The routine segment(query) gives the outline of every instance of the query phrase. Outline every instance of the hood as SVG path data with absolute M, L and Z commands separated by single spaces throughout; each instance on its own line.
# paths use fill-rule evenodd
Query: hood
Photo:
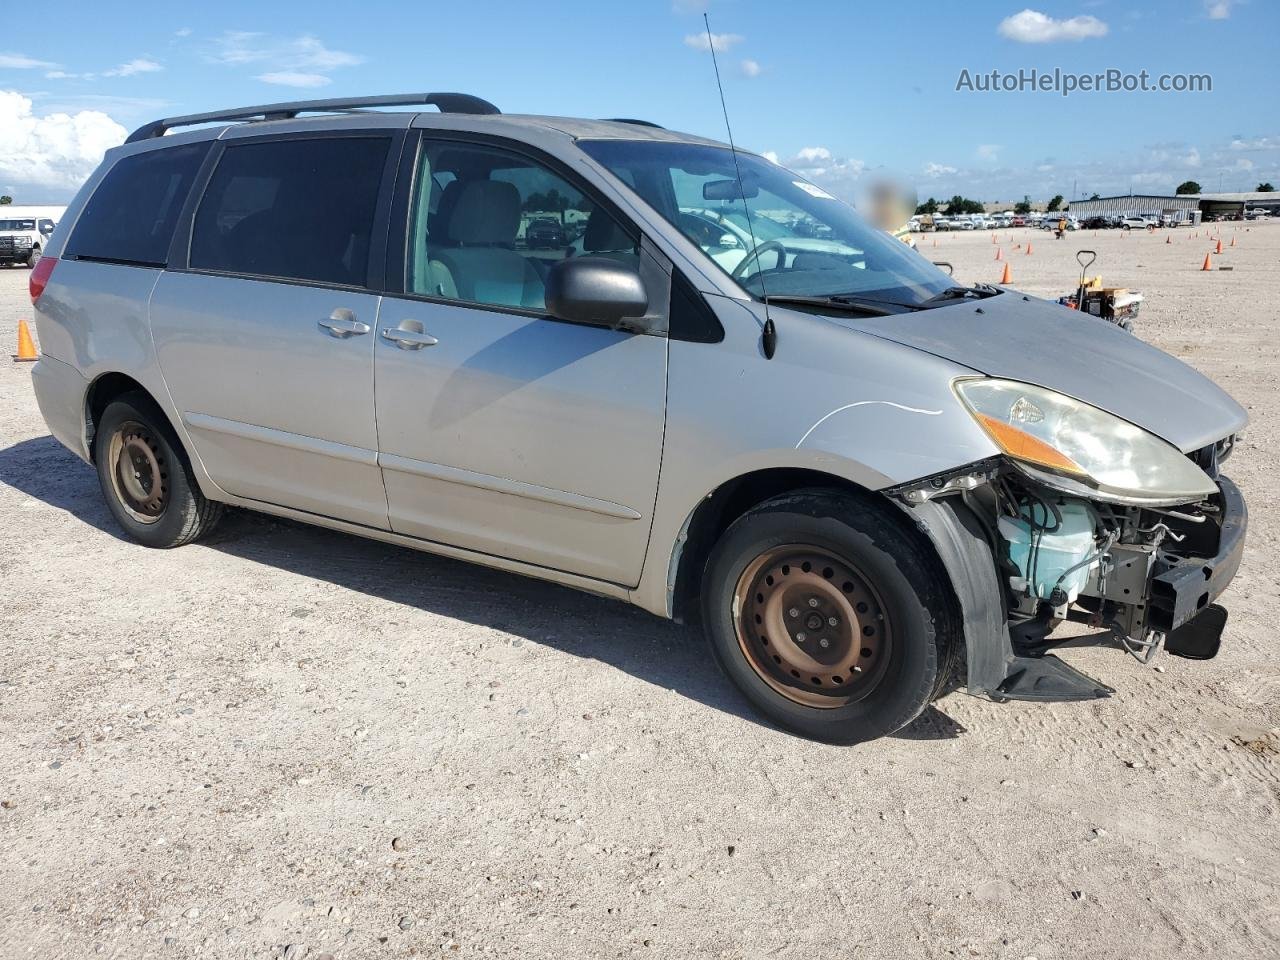
M 1045 300 L 1010 291 L 978 301 L 959 301 L 952 305 L 882 317 L 834 316 L 834 322 L 957 362 L 986 375 L 1035 384 L 1067 395 L 1107 411 L 1141 427 L 1188 453 L 1241 430 L 1249 420 L 1245 411 L 1221 388 L 1186 364 L 1112 324 Z

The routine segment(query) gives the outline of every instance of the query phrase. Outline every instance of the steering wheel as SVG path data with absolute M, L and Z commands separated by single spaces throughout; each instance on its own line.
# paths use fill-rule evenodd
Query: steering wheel
M 784 266 L 787 249 L 780 241 L 770 240 L 755 247 L 737 264 L 731 273 L 732 280 L 741 280 L 745 275 L 749 264 L 754 261 L 758 266 L 761 255 L 771 250 L 777 253 L 778 261 L 776 269 Z M 758 268 L 756 273 L 763 272 Z

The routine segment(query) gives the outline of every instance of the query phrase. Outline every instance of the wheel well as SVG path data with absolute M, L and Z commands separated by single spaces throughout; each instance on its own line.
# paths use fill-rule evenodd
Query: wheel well
M 86 439 L 91 460 L 94 456 L 94 440 L 97 426 L 106 407 L 118 397 L 131 392 L 140 392 L 150 397 L 150 393 L 142 385 L 132 378 L 122 373 L 115 372 L 102 375 L 93 382 L 88 391 L 85 404 L 86 428 Z
M 695 510 L 689 523 L 677 570 L 672 603 L 674 618 L 681 622 L 692 623 L 698 621 L 701 583 L 707 560 L 716 543 L 732 523 L 756 505 L 783 494 L 804 489 L 834 490 L 863 499 L 874 498 L 876 494 L 845 479 L 818 471 L 794 468 L 774 468 L 750 473 L 728 481 L 703 500 Z

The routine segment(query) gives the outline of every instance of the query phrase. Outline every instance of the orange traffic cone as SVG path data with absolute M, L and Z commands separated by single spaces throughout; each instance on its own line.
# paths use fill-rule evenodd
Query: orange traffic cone
M 1000 282 L 1003 285 L 1009 285 L 1012 281 L 1012 275 L 1009 263 L 1005 261 L 1004 268 Z
M 36 361 L 38 357 L 28 323 L 24 318 L 18 321 L 18 353 L 12 357 L 14 361 L 27 362 Z
M 1201 269 L 1203 271 L 1212 271 L 1211 260 L 1211 255 L 1207 252 L 1205 256 L 1204 262 Z
M 997 238 L 994 232 L 991 236 L 991 240 L 992 244 L 996 244 L 997 242 Z
M 1002 249 L 998 246 L 993 259 L 998 261 L 1002 259 Z
M 1216 243 L 1215 252 L 1216 254 L 1220 254 L 1223 252 L 1223 248 L 1221 239 L 1219 238 Z
M 1229 246 L 1234 247 L 1236 246 L 1236 239 L 1234 235 L 1231 239 Z
M 1026 255 L 1031 255 L 1032 251 L 1032 245 L 1029 241 L 1025 251 Z

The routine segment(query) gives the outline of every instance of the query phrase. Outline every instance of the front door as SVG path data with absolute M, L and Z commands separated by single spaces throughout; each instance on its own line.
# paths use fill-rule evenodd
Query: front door
M 383 133 L 231 143 L 222 152 L 194 218 L 189 269 L 163 273 L 150 303 L 151 324 L 161 370 L 199 458 L 215 482 L 229 494 L 381 528 L 388 525 L 374 423 L 373 336 L 379 297 L 367 289 L 375 213 L 393 138 Z
M 550 265 L 560 258 L 589 254 L 642 264 L 638 235 L 547 164 L 513 150 L 483 144 L 426 138 L 414 160 L 403 295 L 386 295 L 379 312 L 375 370 L 379 450 L 393 531 L 629 586 L 639 580 L 656 494 L 664 425 L 667 339 L 554 320 L 543 309 L 543 284 Z M 653 306 L 665 313 L 670 279 L 647 249 L 642 269 Z

